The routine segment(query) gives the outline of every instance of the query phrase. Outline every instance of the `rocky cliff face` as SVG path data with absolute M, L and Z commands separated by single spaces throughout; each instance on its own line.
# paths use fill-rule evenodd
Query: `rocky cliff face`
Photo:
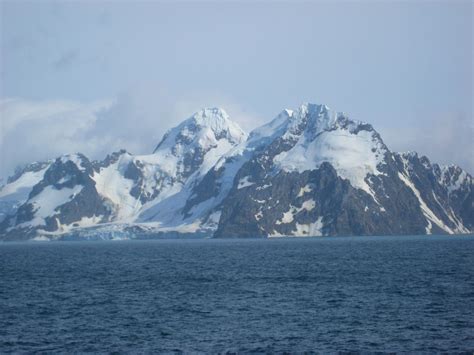
M 304 105 L 296 111 L 284 111 L 274 121 L 252 133 L 242 156 L 248 151 L 252 152 L 236 173 L 232 186 L 221 206 L 221 219 L 215 235 L 219 237 L 310 235 L 372 235 L 442 233 L 466 233 L 471 230 L 472 196 L 472 178 L 463 171 L 463 184 L 450 183 L 456 190 L 456 203 L 463 205 L 464 216 L 454 212 L 449 196 L 446 178 L 435 177 L 436 172 L 426 157 L 394 154 L 388 150 L 378 133 L 368 124 L 351 120 L 344 115 L 332 112 L 322 105 Z M 232 168 L 237 154 L 228 159 L 221 169 Z M 463 186 L 462 193 L 457 186 Z
M 471 176 L 459 167 L 441 167 L 414 153 L 394 153 L 387 148 L 379 134 L 369 124 L 352 120 L 345 114 L 332 111 L 324 105 L 305 104 L 294 111 L 285 109 L 272 121 L 247 135 L 220 109 L 203 109 L 168 132 L 151 155 L 134 156 L 124 151 L 111 154 L 103 161 L 91 162 L 81 154 L 63 156 L 52 162 L 35 164 L 20 171 L 0 190 L 1 234 L 3 239 L 58 238 L 70 236 L 101 235 L 135 236 L 200 234 L 221 237 L 265 237 L 288 236 L 437 234 L 473 233 L 474 207 Z

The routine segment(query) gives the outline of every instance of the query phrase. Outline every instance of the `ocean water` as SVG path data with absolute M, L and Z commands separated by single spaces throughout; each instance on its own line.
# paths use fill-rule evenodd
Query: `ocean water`
M 385 352 L 472 352 L 474 348 L 474 237 L 356 237 L 266 240 L 173 240 L 106 242 L 76 242 L 0 244 L 0 352 L 148 352 L 334 352 L 338 351 Z

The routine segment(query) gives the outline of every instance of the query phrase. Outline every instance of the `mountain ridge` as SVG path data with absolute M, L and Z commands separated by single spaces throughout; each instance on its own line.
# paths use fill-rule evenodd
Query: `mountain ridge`
M 17 172 L 0 190 L 0 239 L 123 238 L 136 237 L 202 235 L 218 237 L 261 237 L 334 235 L 472 233 L 474 209 L 471 175 L 457 166 L 442 167 L 415 153 L 396 153 L 389 150 L 378 133 L 370 124 L 350 119 L 345 113 L 333 111 L 324 105 L 306 103 L 294 110 L 285 109 L 271 121 L 247 134 L 220 108 L 202 109 L 165 134 L 150 155 L 133 155 L 123 150 L 110 154 L 102 161 L 91 161 L 81 154 L 64 155 L 53 161 L 33 164 Z

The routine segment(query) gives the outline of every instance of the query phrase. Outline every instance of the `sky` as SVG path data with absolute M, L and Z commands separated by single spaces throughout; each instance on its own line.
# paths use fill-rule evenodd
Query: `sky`
M 269 121 L 285 108 L 296 108 L 304 102 L 324 104 L 353 118 L 371 123 L 393 151 L 414 150 L 441 164 L 458 164 L 472 174 L 474 169 L 473 62 L 473 3 L 469 1 L 366 1 L 300 2 L 242 1 L 238 2 L 78 1 L 0 1 L 0 178 L 10 175 L 15 167 L 32 161 L 50 159 L 65 153 L 81 152 L 94 159 L 103 159 L 107 153 L 124 148 L 135 154 L 150 153 L 165 132 L 203 107 L 222 107 L 247 131 Z

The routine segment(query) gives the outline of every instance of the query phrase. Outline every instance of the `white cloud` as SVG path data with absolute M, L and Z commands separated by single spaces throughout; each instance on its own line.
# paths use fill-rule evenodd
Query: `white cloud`
M 0 100 L 0 178 L 5 178 L 11 174 L 17 166 L 26 164 L 30 162 L 50 159 L 66 153 L 80 152 L 93 159 L 102 159 L 107 154 L 120 149 L 127 149 L 130 153 L 143 154 L 152 152 L 166 130 L 176 125 L 201 108 L 209 106 L 221 106 L 245 129 L 253 128 L 261 122 L 255 115 L 249 113 L 227 99 L 225 100 L 216 96 L 204 97 L 191 96 L 187 99 L 176 99 L 156 90 L 137 90 L 118 95 L 116 99 L 91 102 L 82 102 L 58 100 L 50 100 L 36 101 L 17 98 Z
M 71 101 L 34 101 L 14 98 L 16 99 L 4 99 L 0 101 L 0 115 L 1 119 L 0 132 L 0 177 L 4 177 L 12 173 L 15 167 L 32 161 L 48 159 L 67 152 L 82 151 L 87 154 L 95 151 L 105 143 L 93 137 L 88 137 L 84 135 L 95 123 L 97 114 L 102 110 L 109 109 L 111 101 L 94 102 L 85 104 Z

